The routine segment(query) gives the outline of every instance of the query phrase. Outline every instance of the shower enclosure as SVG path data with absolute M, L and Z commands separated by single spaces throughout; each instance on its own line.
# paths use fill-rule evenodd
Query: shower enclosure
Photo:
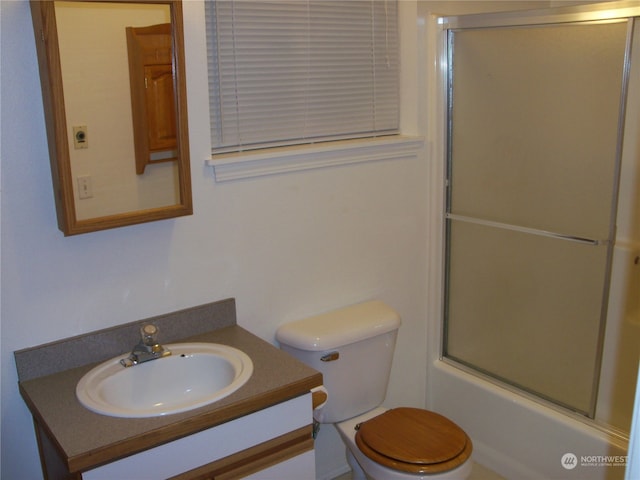
M 472 16 L 449 19 L 446 29 L 447 148 L 445 234 L 444 326 L 442 351 L 445 360 L 507 386 L 589 418 L 598 418 L 599 387 L 611 380 L 611 371 L 601 375 L 603 362 L 612 364 L 624 347 L 610 341 L 610 353 L 605 350 L 607 332 L 622 331 L 618 322 L 636 324 L 626 335 L 636 335 L 629 354 L 629 391 L 615 394 L 629 397 L 629 410 L 633 399 L 640 321 L 614 307 L 640 296 L 640 281 L 634 284 L 640 251 L 640 211 L 626 215 L 639 196 L 638 176 L 625 187 L 620 175 L 637 175 L 639 168 L 637 144 L 637 100 L 633 111 L 626 110 L 628 95 L 638 95 L 640 73 L 631 61 L 640 48 L 633 33 L 640 6 L 612 15 L 606 12 L 534 16 Z M 625 295 L 610 302 L 612 279 L 622 278 Z M 631 417 L 631 410 L 616 421 L 604 417 L 603 422 L 624 431 Z M 625 146 L 625 127 L 633 129 L 626 139 L 635 145 Z M 614 259 L 625 259 L 614 269 Z

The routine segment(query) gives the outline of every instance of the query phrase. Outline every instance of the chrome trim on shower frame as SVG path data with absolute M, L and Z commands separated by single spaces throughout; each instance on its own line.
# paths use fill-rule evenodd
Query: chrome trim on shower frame
M 611 242 L 607 239 L 593 239 L 572 235 L 526 227 L 487 220 L 448 213 L 446 213 L 444 218 L 480 225 L 487 226 L 546 237 L 575 242 L 583 244 L 596 246 L 607 245 Z

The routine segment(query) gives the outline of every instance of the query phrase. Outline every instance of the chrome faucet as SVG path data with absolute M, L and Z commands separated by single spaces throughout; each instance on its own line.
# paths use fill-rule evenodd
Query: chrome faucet
M 158 328 L 152 324 L 145 324 L 140 329 L 141 339 L 138 344 L 134 347 L 130 355 L 126 358 L 121 359 L 120 362 L 124 367 L 129 367 L 152 360 L 171 355 L 171 352 L 158 343 L 156 338 L 158 333 Z

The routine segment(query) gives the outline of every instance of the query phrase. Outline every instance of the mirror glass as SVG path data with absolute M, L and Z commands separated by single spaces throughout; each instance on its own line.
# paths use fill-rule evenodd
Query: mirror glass
M 37 41 L 41 30 L 44 41 L 38 48 L 51 158 L 59 225 L 67 235 L 192 214 L 189 167 L 181 3 L 173 1 L 148 3 L 140 1 L 136 2 L 56 1 L 35 1 L 31 2 Z

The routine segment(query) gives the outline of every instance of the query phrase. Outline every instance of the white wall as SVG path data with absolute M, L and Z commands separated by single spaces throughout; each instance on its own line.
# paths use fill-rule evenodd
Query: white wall
M 19 395 L 12 351 L 26 347 L 231 296 L 237 297 L 239 324 L 270 342 L 279 323 L 372 298 L 381 298 L 399 311 L 404 321 L 399 337 L 388 403 L 422 406 L 425 400 L 426 224 L 425 158 L 402 159 L 320 169 L 217 184 L 210 168 L 203 165 L 210 147 L 202 4 L 194 1 L 184 2 L 192 175 L 195 212 L 193 216 L 66 238 L 57 231 L 30 10 L 26 1 L 2 2 L 2 285 L 2 478 L 15 480 L 40 478 L 40 469 L 30 414 Z M 339 469 L 345 466 L 341 448 L 333 453 L 336 441 L 319 441 L 320 470 Z M 325 438 L 332 433 L 327 427 L 322 434 Z
M 628 464 L 625 473 L 625 480 L 632 480 L 640 477 L 640 389 L 637 389 L 635 397 L 634 410 L 631 429 L 631 435 L 628 454 L 629 458 Z M 640 376 L 639 374 L 636 385 L 640 385 Z

